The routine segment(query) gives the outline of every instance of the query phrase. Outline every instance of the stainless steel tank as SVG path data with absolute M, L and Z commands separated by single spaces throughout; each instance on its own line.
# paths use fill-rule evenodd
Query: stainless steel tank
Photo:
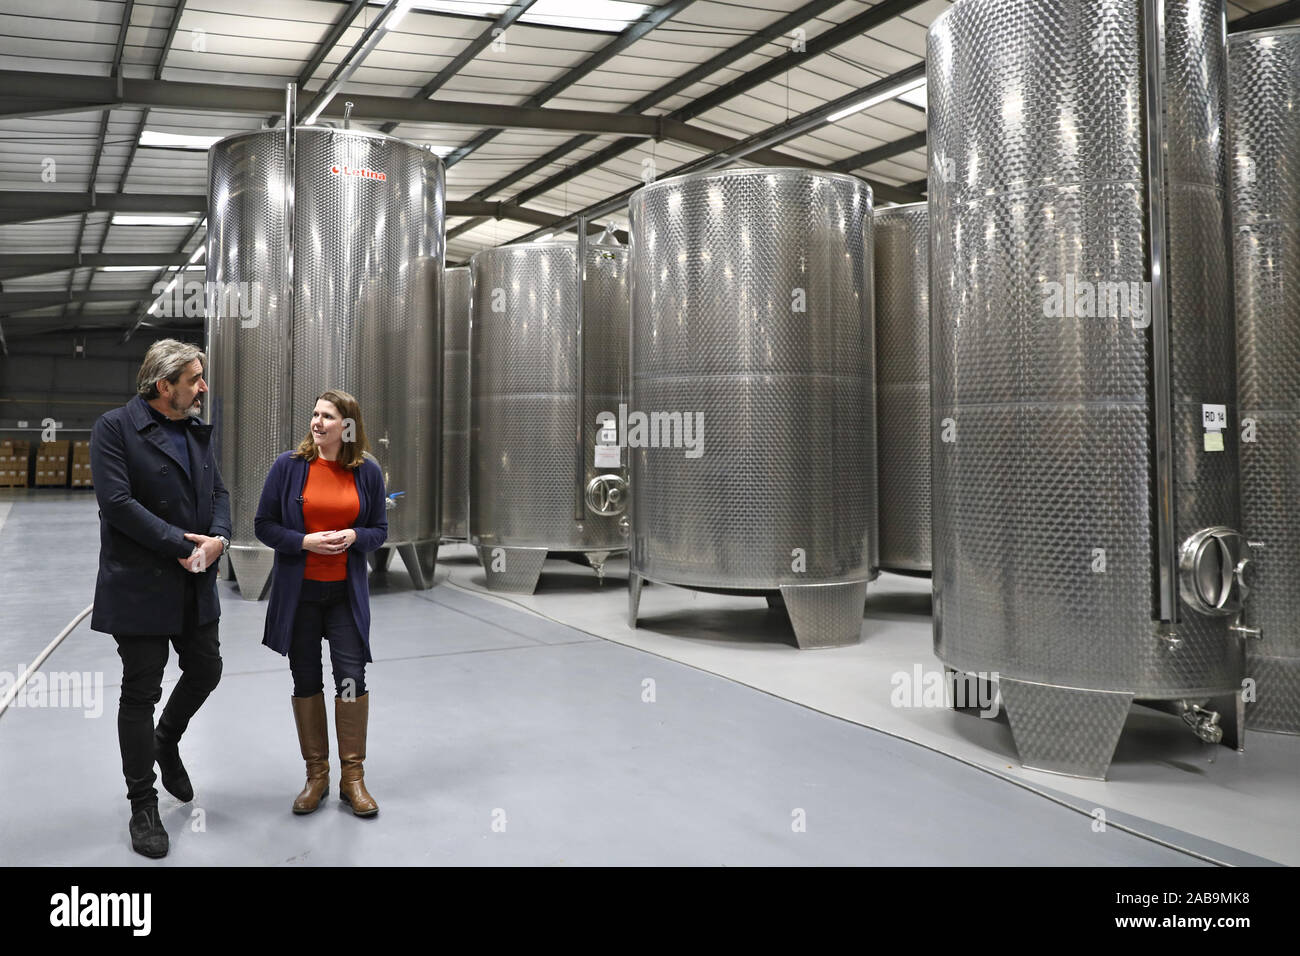
M 1241 480 L 1243 529 L 1251 543 L 1259 542 L 1257 595 L 1249 602 L 1249 623 L 1260 629 L 1262 639 L 1248 643 L 1247 675 L 1254 680 L 1253 701 L 1247 703 L 1247 725 L 1253 729 L 1300 734 L 1300 163 L 1300 26 L 1236 34 L 1229 39 L 1230 105 L 1229 120 L 1232 171 L 1239 400 L 1241 408 Z
M 851 643 L 859 639 L 867 582 L 875 575 L 876 489 L 871 190 L 853 176 L 790 168 L 749 168 L 699 172 L 654 183 L 634 194 L 630 204 L 633 281 L 631 415 L 647 416 L 640 442 L 629 420 L 632 545 L 629 624 L 636 627 L 642 579 L 697 588 L 747 592 L 785 603 L 800 647 Z
M 931 569 L 931 486 L 929 336 L 929 237 L 927 204 L 923 202 L 876 209 L 874 225 L 878 472 L 879 518 L 879 567 L 894 571 L 929 573 Z
M 444 229 L 444 180 L 442 162 L 430 152 L 395 138 L 367 132 L 293 125 L 224 138 L 209 151 L 208 281 L 208 342 L 213 402 L 209 412 L 217 432 L 222 473 L 231 494 L 233 528 L 231 564 L 244 598 L 258 600 L 265 592 L 273 554 L 255 539 L 252 525 L 260 493 L 273 459 L 306 436 L 316 396 L 327 388 L 342 388 L 358 398 L 372 452 L 384 471 L 390 499 L 388 549 L 397 548 L 417 587 L 431 587 L 440 527 L 441 318 Z
M 472 257 L 471 389 L 469 534 L 484 568 L 489 589 L 530 593 L 536 588 L 547 552 L 582 552 L 603 581 L 604 563 L 611 553 L 626 550 L 626 459 L 606 421 L 615 420 L 627 394 L 627 248 L 607 241 L 581 243 L 584 274 L 579 276 L 579 243 L 553 240 L 485 249 Z
M 1244 652 L 1239 617 L 1249 562 L 1239 521 L 1234 349 L 1227 228 L 1225 12 L 1215 0 L 1151 0 L 1108 4 L 1071 0 L 960 0 L 934 20 L 928 36 L 930 178 L 935 651 L 951 670 L 997 679 L 1023 765 L 1079 776 L 1104 778 L 1132 700 L 1154 701 L 1179 712 L 1202 739 L 1240 745 Z
M 468 492 L 470 401 L 470 370 L 469 347 L 471 270 L 467 267 L 445 269 L 443 377 L 444 382 L 442 440 L 443 471 L 442 482 L 442 538 L 455 540 L 468 540 Z

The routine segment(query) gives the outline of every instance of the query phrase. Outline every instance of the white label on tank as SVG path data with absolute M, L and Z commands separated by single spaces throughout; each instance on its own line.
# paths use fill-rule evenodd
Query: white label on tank
M 1203 426 L 1206 431 L 1221 431 L 1226 428 L 1227 422 L 1226 405 L 1202 404 Z
M 594 468 L 621 468 L 621 449 L 615 445 L 597 445 L 595 449 Z

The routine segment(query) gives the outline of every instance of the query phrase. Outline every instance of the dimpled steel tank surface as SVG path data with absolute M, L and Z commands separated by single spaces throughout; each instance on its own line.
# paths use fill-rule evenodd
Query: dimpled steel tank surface
M 867 582 L 875 576 L 876 488 L 871 190 L 857 177 L 788 168 L 751 168 L 701 172 L 656 182 L 634 194 L 630 204 L 633 270 L 631 415 L 646 415 L 650 423 L 639 441 L 629 421 L 631 514 L 633 526 L 628 624 L 636 627 L 642 579 L 696 588 L 755 593 L 787 608 L 799 647 L 842 645 L 859 640 Z M 694 425 L 695 449 L 678 440 L 673 421 Z
M 442 535 L 444 539 L 463 540 L 468 539 L 468 516 L 469 388 L 470 270 L 467 266 L 445 269 L 443 376 L 444 380 L 443 432 Z
M 929 247 L 928 208 L 925 202 L 877 209 L 874 223 L 878 446 L 879 470 L 879 566 L 894 571 L 927 573 L 931 571 L 929 309 Z
M 444 199 L 443 166 L 433 153 L 392 137 L 356 131 L 301 126 L 236 135 L 216 143 L 209 152 L 208 280 L 223 287 L 247 282 L 253 306 L 242 315 L 233 300 L 209 308 L 208 329 L 212 407 L 223 476 L 231 492 L 232 534 L 231 565 L 246 600 L 264 596 L 273 554 L 254 538 L 252 523 L 264 480 L 276 454 L 295 446 L 308 431 L 316 395 L 329 388 L 341 388 L 358 398 L 371 451 L 383 469 L 390 498 L 388 544 L 376 564 L 397 550 L 417 587 L 432 587 L 440 525 L 441 341 Z M 286 156 L 292 152 L 294 175 L 286 182 Z
M 1025 767 L 1104 779 L 1133 699 L 1174 711 L 1203 739 L 1239 748 L 1242 738 L 1243 600 L 1251 574 L 1249 552 L 1239 531 L 1234 353 L 1226 206 L 1226 47 L 1223 3 L 1193 0 L 1093 3 L 1077 0 L 961 0 L 934 20 L 928 38 L 933 405 L 934 639 L 936 653 L 951 670 L 997 678 L 1017 749 Z
M 1247 724 L 1251 729 L 1300 734 L 1300 108 L 1300 26 L 1235 34 L 1229 42 L 1235 279 L 1238 346 L 1238 389 L 1243 428 L 1241 471 L 1243 528 L 1249 540 L 1260 544 L 1257 597 L 1248 603 L 1250 624 L 1260 628 L 1262 639 L 1248 644 L 1247 674 L 1255 680 L 1255 701 L 1247 703 Z
M 472 280 L 470 471 L 470 540 L 477 548 L 489 589 L 530 593 L 536 588 L 547 552 L 582 552 L 603 582 L 604 562 L 612 552 L 627 550 L 625 453 L 611 466 L 596 458 L 600 414 L 616 417 L 627 394 L 627 249 L 619 244 L 585 243 L 585 277 L 580 285 L 577 242 L 555 241 L 504 246 L 480 252 L 471 258 Z M 582 407 L 581 464 L 576 461 L 579 395 Z M 608 491 L 599 513 L 589 489 Z

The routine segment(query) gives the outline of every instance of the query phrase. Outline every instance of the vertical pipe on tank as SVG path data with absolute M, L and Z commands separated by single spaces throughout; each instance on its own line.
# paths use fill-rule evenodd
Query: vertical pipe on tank
M 284 304 L 280 313 L 287 318 L 281 322 L 282 350 L 281 354 L 287 358 L 293 355 L 293 311 L 296 159 L 297 85 L 292 82 L 286 85 L 285 114 L 285 159 L 283 192 L 285 243 L 283 253 L 282 288 L 278 291 Z M 286 361 L 281 383 L 280 406 L 287 416 L 286 434 L 283 438 L 291 441 L 294 433 L 293 420 L 293 361 Z
M 576 427 L 574 497 L 574 519 L 580 522 L 584 519 L 586 413 L 585 408 L 585 341 L 584 336 L 587 253 L 587 218 L 581 215 L 577 219 L 577 282 L 575 343 L 576 353 Z
M 1156 523 L 1160 620 L 1172 626 L 1177 624 L 1176 542 L 1173 464 L 1172 407 L 1166 279 L 1166 184 L 1165 83 L 1164 0 L 1143 0 L 1145 71 L 1147 196 L 1153 379 Z M 1163 635 L 1176 642 L 1176 636 L 1170 631 Z

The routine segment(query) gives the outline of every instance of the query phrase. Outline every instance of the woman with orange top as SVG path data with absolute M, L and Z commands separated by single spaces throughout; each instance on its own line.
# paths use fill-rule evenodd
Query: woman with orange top
M 282 453 L 273 464 L 263 489 L 255 521 L 256 537 L 274 550 L 274 574 L 262 643 L 289 657 L 294 686 L 292 706 L 308 779 L 291 808 L 298 814 L 312 813 L 329 791 L 329 752 L 320 639 L 328 639 L 335 687 L 334 711 L 341 769 L 340 796 L 358 816 L 373 816 L 379 809 L 363 783 L 369 698 L 365 682 L 365 664 L 370 662 L 368 570 L 366 555 L 382 546 L 387 536 L 386 503 L 383 473 L 368 451 L 359 405 L 350 394 L 336 389 L 323 392 L 316 401 L 309 433 L 294 451 Z

